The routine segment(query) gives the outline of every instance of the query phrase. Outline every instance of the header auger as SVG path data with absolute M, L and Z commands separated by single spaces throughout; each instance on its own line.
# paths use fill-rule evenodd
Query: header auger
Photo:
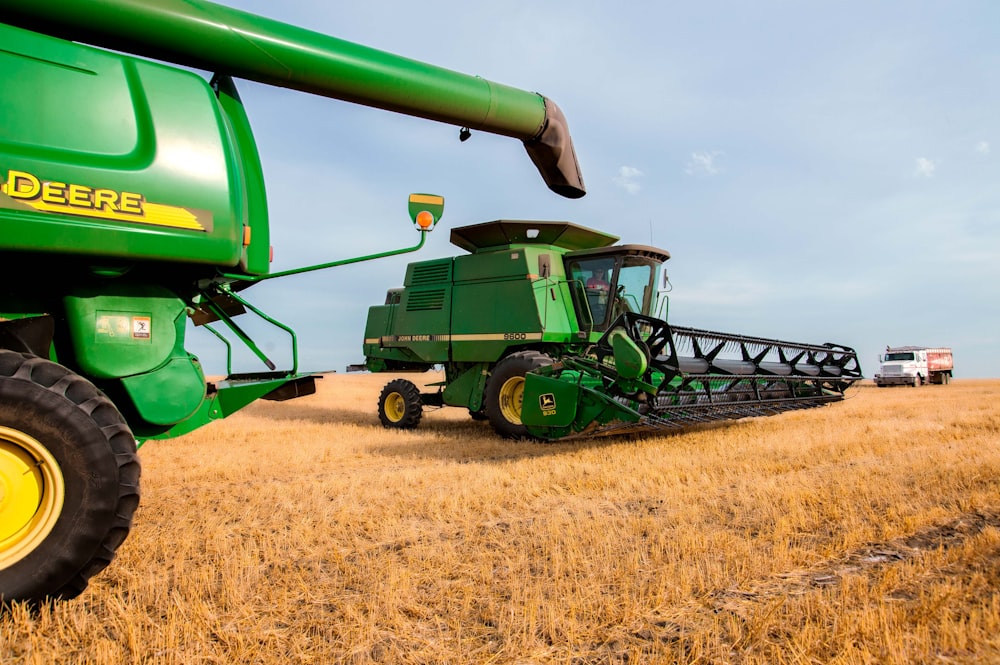
M 853 349 L 829 344 L 819 346 L 729 334 L 668 325 L 665 321 L 634 313 L 623 313 L 584 358 L 569 356 L 526 375 L 521 419 L 530 435 L 547 440 L 630 431 L 676 429 L 709 422 L 779 414 L 785 411 L 815 407 L 842 399 L 846 389 L 862 376 Z
M 201 0 L 0 0 L 0 67 L 4 77 L 0 105 L 0 603 L 74 597 L 109 563 L 128 532 L 139 499 L 137 441 L 174 437 L 231 414 L 259 398 L 285 400 L 313 392 L 314 376 L 299 370 L 295 331 L 251 305 L 242 292 L 258 281 L 418 250 L 443 209 L 443 198 L 428 194 L 410 197 L 410 212 L 421 238 L 415 246 L 273 273 L 263 172 L 249 118 L 238 93 L 236 77 L 520 139 L 550 189 L 572 199 L 586 193 L 564 117 L 552 101 L 540 95 L 426 64 Z M 233 373 L 230 351 L 228 377 L 208 384 L 198 358 L 184 348 L 189 320 L 216 333 L 230 349 L 230 337 L 250 348 L 268 371 Z M 279 369 L 234 319 L 249 311 L 290 335 L 291 367 Z M 161 61 L 208 70 L 211 80 Z M 216 321 L 229 330 L 225 336 L 211 327 Z
M 416 427 L 423 407 L 447 405 L 467 408 L 474 418 L 487 418 L 501 436 L 549 440 L 627 432 L 661 430 L 819 406 L 843 399 L 845 390 L 862 376 L 855 352 L 846 346 L 805 344 L 668 325 L 663 263 L 670 257 L 666 251 L 642 245 L 615 245 L 616 237 L 564 222 L 502 221 L 452 229 L 452 243 L 472 253 L 466 256 L 414 263 L 409 266 L 403 289 L 390 289 L 385 304 L 370 308 L 364 346 L 367 367 L 373 371 L 423 371 L 443 364 L 446 379 L 426 394 L 404 378 L 390 382 L 380 396 L 379 415 L 385 427 Z

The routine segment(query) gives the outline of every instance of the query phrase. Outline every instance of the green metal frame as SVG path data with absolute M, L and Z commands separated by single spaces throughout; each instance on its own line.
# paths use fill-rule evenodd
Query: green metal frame
M 425 244 L 427 231 L 421 230 L 419 243 L 411 247 L 377 253 L 360 257 L 339 260 L 262 275 L 246 275 L 222 272 L 219 277 L 228 280 L 254 283 L 279 277 L 294 275 L 341 266 L 414 252 L 422 248 Z

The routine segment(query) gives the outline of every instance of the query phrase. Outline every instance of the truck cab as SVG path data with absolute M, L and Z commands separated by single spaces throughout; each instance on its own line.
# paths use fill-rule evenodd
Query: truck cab
M 926 352 L 914 349 L 888 352 L 881 357 L 881 364 L 880 371 L 875 378 L 876 384 L 880 386 L 891 385 L 912 385 L 917 386 L 921 385 L 927 375 L 926 362 Z
M 875 374 L 874 381 L 877 386 L 882 387 L 897 385 L 911 385 L 917 387 L 926 383 L 941 384 L 950 384 L 953 368 L 953 360 L 951 348 L 941 347 L 903 346 L 899 347 L 886 347 L 886 353 L 879 358 L 881 364 L 879 372 Z

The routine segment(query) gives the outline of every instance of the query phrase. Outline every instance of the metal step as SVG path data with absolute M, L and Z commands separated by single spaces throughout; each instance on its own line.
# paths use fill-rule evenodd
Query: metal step
M 317 374 L 295 375 L 288 372 L 277 371 L 276 372 L 236 373 L 229 375 L 215 386 L 218 391 L 229 387 L 255 385 L 254 384 L 274 383 L 275 388 L 260 397 L 262 399 L 277 401 L 283 401 L 316 393 L 315 379 L 323 377 Z

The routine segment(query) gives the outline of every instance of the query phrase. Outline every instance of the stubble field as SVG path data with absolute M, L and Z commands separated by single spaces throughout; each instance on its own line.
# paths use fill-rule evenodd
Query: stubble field
M 457 408 L 427 412 L 418 431 L 388 432 L 379 426 L 374 406 L 385 375 L 329 375 L 320 381 L 318 394 L 286 403 L 262 403 L 178 440 L 143 446 L 143 495 L 132 533 L 114 562 L 79 599 L 31 613 L 21 606 L 0 617 L 0 662 L 36 664 L 361 663 L 1000 663 L 1000 381 L 957 380 L 949 386 L 885 389 L 861 385 L 845 402 L 822 408 L 667 435 L 549 444 L 503 441 Z M 438 377 L 410 374 L 418 384 Z

